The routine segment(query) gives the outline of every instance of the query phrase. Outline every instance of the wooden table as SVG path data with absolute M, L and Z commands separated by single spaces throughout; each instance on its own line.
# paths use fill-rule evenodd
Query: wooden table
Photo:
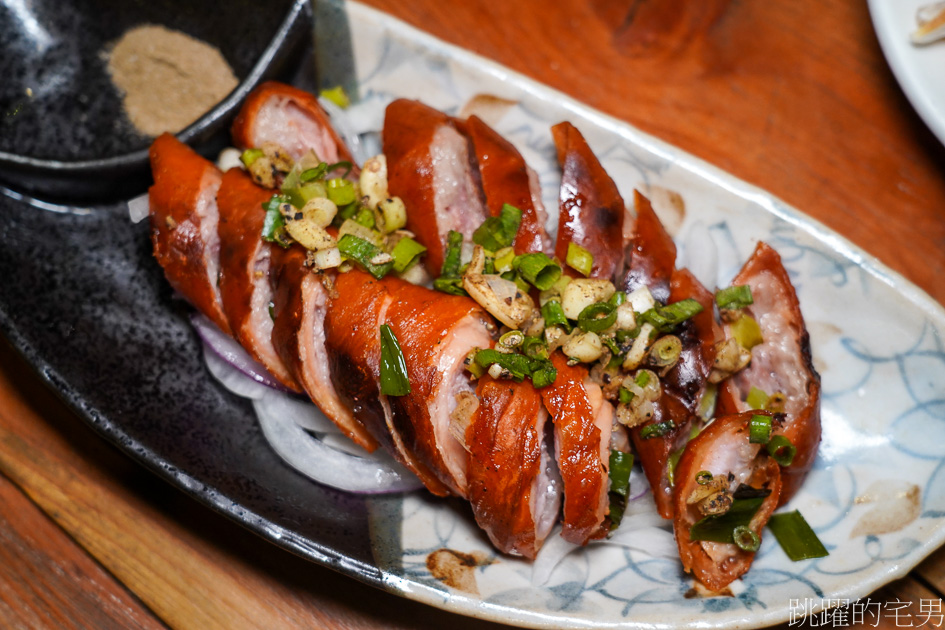
M 945 298 L 945 151 L 908 104 L 883 59 L 863 1 L 773 0 L 617 0 L 415 1 L 369 0 L 374 5 L 444 39 L 495 60 L 641 128 L 766 189 L 851 239 L 942 302 Z M 433 627 L 476 628 L 492 626 L 393 597 L 296 558 L 251 535 L 171 488 L 106 444 L 56 399 L 13 351 L 0 342 L 0 627 L 344 628 Z M 920 603 L 939 601 L 945 588 L 945 552 L 939 551 L 904 578 L 871 595 L 872 602 L 909 603 L 913 619 L 899 618 L 899 625 L 920 625 Z M 878 627 L 896 627 L 896 619 L 883 615 Z

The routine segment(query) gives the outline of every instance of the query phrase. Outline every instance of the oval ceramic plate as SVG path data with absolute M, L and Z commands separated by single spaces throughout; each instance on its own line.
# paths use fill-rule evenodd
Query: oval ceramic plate
M 198 342 L 187 322 L 188 308 L 173 297 L 151 255 L 145 225 L 128 225 L 123 206 L 80 208 L 47 206 L 8 194 L 0 199 L 0 327 L 47 379 L 98 430 L 144 464 L 197 498 L 287 549 L 379 587 L 462 614 L 537 627 L 711 628 L 762 627 L 847 599 L 855 599 L 904 574 L 945 540 L 945 456 L 940 446 L 945 436 L 945 313 L 938 304 L 843 239 L 773 197 L 632 128 L 483 59 L 447 45 L 371 9 L 349 3 L 362 97 L 382 103 L 406 95 L 455 113 L 472 99 L 540 173 L 548 205 L 555 208 L 556 171 L 549 125 L 567 119 L 580 128 L 626 196 L 636 187 L 660 200 L 680 194 L 686 211 L 670 223 L 684 257 L 693 257 L 701 239 L 713 241 L 720 285 L 730 278 L 761 238 L 779 250 L 797 287 L 823 383 L 824 440 L 816 466 L 788 509 L 801 509 L 831 553 L 823 559 L 791 563 L 768 535 L 751 570 L 728 597 L 691 598 L 692 583 L 655 528 L 636 538 L 628 520 L 622 546 L 600 545 L 571 553 L 554 570 L 494 554 L 461 501 L 437 500 L 422 493 L 383 497 L 353 496 L 315 484 L 284 465 L 266 444 L 248 402 L 231 395 L 211 379 L 202 366 Z M 473 100 L 478 93 L 501 97 Z
M 904 92 L 921 117 L 944 145 L 945 143 L 945 82 L 942 77 L 942 69 L 945 65 L 945 39 L 926 45 L 918 46 L 911 44 L 910 35 L 917 28 L 916 13 L 921 6 L 932 4 L 935 0 L 868 0 L 873 24 L 886 59 Z

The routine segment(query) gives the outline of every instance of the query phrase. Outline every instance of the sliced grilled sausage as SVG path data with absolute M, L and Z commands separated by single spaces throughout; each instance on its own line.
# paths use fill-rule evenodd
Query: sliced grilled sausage
M 296 392 L 302 390 L 276 352 L 272 342 L 273 321 L 270 311 L 273 293 L 270 281 L 271 245 L 261 238 L 265 213 L 262 206 L 272 195 L 272 191 L 257 186 L 247 174 L 239 169 L 231 169 L 224 175 L 217 199 L 219 209 L 220 265 L 221 271 L 219 284 L 224 310 L 233 333 L 239 343 L 281 383 Z
M 230 334 L 230 327 L 223 310 L 218 284 L 220 268 L 219 261 L 218 211 L 216 197 L 222 181 L 222 174 L 213 163 L 203 158 L 172 135 L 165 133 L 155 140 L 149 151 L 154 183 L 149 192 L 151 238 L 155 257 L 162 267 L 171 286 L 226 333 Z

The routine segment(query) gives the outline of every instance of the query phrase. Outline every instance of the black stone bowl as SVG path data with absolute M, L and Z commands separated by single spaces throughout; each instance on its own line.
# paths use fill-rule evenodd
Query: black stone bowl
M 31 2 L 0 3 L 0 129 L 0 183 L 16 191 L 47 199 L 109 201 L 142 193 L 149 181 L 147 149 L 153 139 L 136 131 L 122 111 L 121 97 L 109 78 L 104 51 L 126 31 L 140 24 L 155 24 L 183 32 L 218 48 L 241 83 L 221 102 L 177 136 L 206 155 L 226 145 L 227 128 L 243 99 L 261 81 L 295 72 L 290 66 L 305 56 L 297 53 L 310 38 L 311 20 L 308 0 L 197 2 L 190 0 L 72 0 L 35 0 Z

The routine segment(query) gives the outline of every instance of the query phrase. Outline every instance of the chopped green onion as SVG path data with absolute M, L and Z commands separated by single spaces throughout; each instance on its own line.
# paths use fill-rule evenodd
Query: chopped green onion
M 769 397 L 766 392 L 754 386 L 752 386 L 745 401 L 749 408 L 755 410 L 765 410 L 769 399 Z
M 657 340 L 650 349 L 649 354 L 650 363 L 659 367 L 667 367 L 675 365 L 681 355 L 682 349 L 682 344 L 680 339 L 673 335 L 665 335 Z
M 572 326 L 565 315 L 562 307 L 560 301 L 556 300 L 550 300 L 540 309 L 545 322 L 545 327 L 557 326 L 561 326 L 566 332 L 570 334 L 572 330 Z
M 749 422 L 749 442 L 755 444 L 768 444 L 771 438 L 772 420 L 771 416 L 761 415 L 752 415 Z
M 711 482 L 714 476 L 710 471 L 706 470 L 702 470 L 697 473 L 695 477 L 697 484 L 702 485 L 706 485 Z
M 796 511 L 772 515 L 767 525 L 775 537 L 781 547 L 792 561 L 797 561 L 814 558 L 827 557 L 828 552 L 813 530 L 800 513 Z
M 496 344 L 508 349 L 513 349 L 519 347 L 523 342 L 525 338 L 524 334 L 519 330 L 512 330 L 502 334 Z
M 667 420 L 665 421 L 652 424 L 643 427 L 640 432 L 640 437 L 643 439 L 648 439 L 658 437 L 662 437 L 672 432 L 676 427 L 674 420 Z
M 534 387 L 538 389 L 551 384 L 555 381 L 557 374 L 557 370 L 549 360 L 545 359 L 536 359 L 537 363 L 532 371 L 531 378 Z
M 347 179 L 339 178 L 333 178 L 327 181 L 327 194 L 329 199 L 337 205 L 341 206 L 349 204 L 356 200 L 356 195 L 353 183 Z
M 640 370 L 637 374 L 634 380 L 635 384 L 642 388 L 646 388 L 649 383 L 650 379 L 650 372 L 646 370 Z
M 398 341 L 390 326 L 383 323 L 380 327 L 381 352 L 380 373 L 381 393 L 390 396 L 402 396 L 410 393 L 411 389 L 408 377 L 406 363 Z
M 456 277 L 447 277 L 441 276 L 433 281 L 434 289 L 448 294 L 460 296 L 465 296 L 469 295 L 464 291 L 462 278 Z
M 566 257 L 566 264 L 586 277 L 589 276 L 593 268 L 594 259 L 592 254 L 588 250 L 573 242 L 569 242 Z
M 516 381 L 521 381 L 526 377 L 530 377 L 536 389 L 554 383 L 557 373 L 551 362 L 545 359 L 535 359 L 521 354 L 500 352 L 493 349 L 484 349 L 477 352 L 475 356 L 475 363 L 482 367 L 487 368 L 496 363 Z
M 450 230 L 448 234 L 446 247 L 440 277 L 454 278 L 460 276 L 461 257 L 463 240 L 463 236 L 459 231 Z
M 611 450 L 609 459 L 610 495 L 610 510 L 609 515 L 611 523 L 611 531 L 619 526 L 623 516 L 630 491 L 630 483 L 629 479 L 633 464 L 634 458 L 632 454 L 616 450 Z
M 621 386 L 618 391 L 618 402 L 622 404 L 628 404 L 632 401 L 635 396 L 634 392 L 631 391 Z
M 262 205 L 265 211 L 265 215 L 262 232 L 262 238 L 268 242 L 276 243 L 285 248 L 289 247 L 290 243 L 289 238 L 285 230 L 285 222 L 279 206 L 290 202 L 285 195 L 273 195 L 268 202 Z
M 611 327 L 615 322 L 617 317 L 616 308 L 607 302 L 598 302 L 585 307 L 578 316 L 578 326 L 583 330 L 591 332 L 601 332 Z
M 526 336 L 521 345 L 521 349 L 524 354 L 532 358 L 543 359 L 547 359 L 549 355 L 548 345 L 539 337 Z
M 780 466 L 785 467 L 790 466 L 796 454 L 796 447 L 791 443 L 789 439 L 782 435 L 776 435 L 771 437 L 766 447 L 768 452 L 777 462 Z
M 512 270 L 516 257 L 513 247 L 507 247 L 501 249 L 495 253 L 494 266 L 495 271 L 499 273 L 504 273 Z
M 741 525 L 733 528 L 733 540 L 734 544 L 744 551 L 751 552 L 757 551 L 760 546 L 761 541 L 759 535 L 745 525 Z
M 747 315 L 743 315 L 730 325 L 733 336 L 741 347 L 749 350 L 764 342 L 760 327 L 756 321 L 751 317 Z
M 670 453 L 667 459 L 667 480 L 670 487 L 674 487 L 675 477 L 675 472 L 682 455 L 685 449 L 685 445 Z
M 301 183 L 305 183 L 324 178 L 324 177 L 328 170 L 329 165 L 324 162 L 320 162 L 316 167 L 304 170 L 298 176 L 298 178 Z
M 240 157 L 241 162 L 248 168 L 258 159 L 264 155 L 264 151 L 262 149 L 254 148 L 244 150 Z
M 751 499 L 734 499 L 728 511 L 720 515 L 708 515 L 697 522 L 690 528 L 690 539 L 694 541 L 707 541 L 734 544 L 734 530 L 741 525 L 747 527 L 765 499 L 761 498 L 755 498 Z
M 550 289 L 562 275 L 562 270 L 556 263 L 545 254 L 540 252 L 520 255 L 513 260 L 513 266 L 524 279 L 540 290 Z
M 339 85 L 331 88 L 325 88 L 320 91 L 320 96 L 330 101 L 342 109 L 345 109 L 350 106 L 351 101 L 343 87 Z
M 699 404 L 698 414 L 700 418 L 707 419 L 711 418 L 714 414 L 717 400 L 718 390 L 717 384 L 708 383 Z
M 335 223 L 342 223 L 346 220 L 351 219 L 353 220 L 357 214 L 360 208 L 358 203 L 354 202 L 344 206 L 339 207 L 338 212 L 335 219 Z M 327 195 L 327 188 L 326 190 L 326 197 Z
M 720 309 L 739 309 L 747 306 L 753 304 L 753 300 L 750 286 L 746 285 L 736 285 L 719 290 L 716 294 L 716 302 Z
M 391 256 L 389 261 L 381 264 L 376 264 L 371 261 L 384 252 L 373 244 L 352 234 L 344 234 L 338 242 L 339 251 L 347 258 L 354 260 L 362 266 L 373 276 L 378 279 L 382 278 L 393 268 L 394 262 Z
M 404 237 L 399 240 L 391 252 L 394 262 L 393 269 L 399 273 L 406 271 L 426 250 L 425 247 L 413 239 L 408 237 Z
M 375 215 L 368 207 L 361 206 L 352 218 L 356 223 L 373 230 L 376 226 Z
M 690 298 L 661 307 L 659 306 L 648 310 L 639 316 L 640 323 L 649 323 L 655 327 L 661 332 L 669 332 L 679 324 L 704 310 L 701 304 L 695 300 Z
M 521 222 L 522 212 L 517 208 L 508 204 L 504 204 L 498 216 L 487 218 L 480 227 L 475 230 L 472 238 L 473 242 L 492 252 L 496 252 L 501 249 L 512 245 L 517 234 Z

